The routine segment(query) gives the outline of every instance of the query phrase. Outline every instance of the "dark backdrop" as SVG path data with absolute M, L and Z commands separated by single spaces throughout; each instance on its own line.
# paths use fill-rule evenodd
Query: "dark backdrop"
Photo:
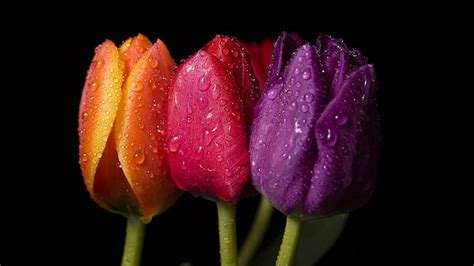
M 48 236 L 54 241 L 46 248 L 56 254 L 47 260 L 65 265 L 120 265 L 126 219 L 99 208 L 90 198 L 85 188 L 78 163 L 78 139 L 77 128 L 78 106 L 85 76 L 96 46 L 106 39 L 110 39 L 119 44 L 128 37 L 143 33 L 153 41 L 158 37 L 164 41 L 177 62 L 195 52 L 218 33 L 237 36 L 244 41 L 259 41 L 266 37 L 276 38 L 282 30 L 298 33 L 306 41 L 314 42 L 318 33 L 324 33 L 343 38 L 349 46 L 360 49 L 375 66 L 380 80 L 379 96 L 382 127 L 382 158 L 376 191 L 371 201 L 351 215 L 340 239 L 318 265 L 348 265 L 387 264 L 396 260 L 404 261 L 415 254 L 419 240 L 412 233 L 410 221 L 404 218 L 415 212 L 410 200 L 415 192 L 407 183 L 417 178 L 412 170 L 415 164 L 415 155 L 409 151 L 416 144 L 412 134 L 417 124 L 417 114 L 415 107 L 420 91 L 415 87 L 418 43 L 415 37 L 418 32 L 417 26 L 389 25 L 322 24 L 314 25 L 197 25 L 115 25 L 92 24 L 88 25 L 48 25 L 48 32 L 55 43 L 55 63 L 53 69 L 55 75 L 53 107 L 55 111 L 55 164 L 43 194 L 48 200 L 47 217 L 35 216 L 41 224 L 48 224 Z M 215 203 L 185 195 L 176 204 L 162 215 L 155 218 L 147 228 L 142 265 L 176 265 L 191 260 L 194 265 L 218 265 L 218 242 Z M 256 207 L 257 199 L 241 200 L 238 209 L 238 233 L 241 241 L 249 227 Z M 284 216 L 275 213 L 265 244 L 284 229 Z

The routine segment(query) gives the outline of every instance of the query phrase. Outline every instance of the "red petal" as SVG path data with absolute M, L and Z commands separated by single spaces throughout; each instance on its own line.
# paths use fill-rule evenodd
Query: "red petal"
M 253 68 L 255 71 L 256 76 L 259 81 L 260 85 L 260 90 L 263 92 L 267 78 L 268 67 L 271 62 L 273 49 L 273 41 L 270 39 L 265 39 L 259 44 L 255 43 L 251 43 L 246 46 L 249 52 Z
M 168 144 L 170 165 L 173 179 L 180 188 L 196 194 L 234 203 L 236 203 L 243 187 L 249 178 L 249 161 L 245 122 L 242 118 L 243 112 L 234 80 L 220 60 L 205 51 L 200 51 L 189 59 L 179 68 L 170 91 L 168 111 Z
M 243 103 L 245 118 L 248 127 L 250 127 L 253 120 L 253 109 L 259 98 L 261 93 L 258 80 L 256 78 L 253 68 L 251 64 L 250 57 L 247 50 L 241 42 L 237 39 L 218 35 L 202 49 L 206 51 L 221 60 L 230 72 L 237 86 L 239 95 Z

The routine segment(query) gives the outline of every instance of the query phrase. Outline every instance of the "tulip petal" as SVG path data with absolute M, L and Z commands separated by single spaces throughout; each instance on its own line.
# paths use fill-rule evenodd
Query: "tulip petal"
M 253 113 L 254 107 L 260 96 L 259 84 L 252 66 L 249 54 L 247 50 L 241 42 L 235 38 L 218 35 L 202 49 L 213 55 L 222 61 L 228 68 L 238 87 L 238 92 L 243 103 L 245 118 L 248 126 L 250 127 L 253 120 Z
M 180 188 L 198 195 L 233 203 L 237 202 L 242 189 L 249 178 L 249 161 L 245 122 L 242 118 L 243 110 L 239 100 L 238 90 L 233 78 L 219 59 L 205 51 L 201 50 L 189 59 L 179 68 L 172 86 L 171 85 L 168 112 L 168 140 L 169 160 L 173 179 Z
M 125 76 L 128 76 L 132 68 L 138 61 L 141 57 L 152 45 L 152 44 L 147 37 L 139 33 L 136 37 L 130 38 L 125 41 L 119 48 L 120 54 L 125 63 Z
M 320 215 L 328 215 L 349 211 L 363 204 L 370 196 L 373 189 L 378 157 L 376 152 L 378 145 L 378 120 L 375 100 L 376 84 L 374 70 L 370 64 L 358 69 L 345 80 L 338 94 L 331 101 L 317 122 L 315 132 L 319 150 L 304 208 L 304 214 L 318 213 Z
M 255 43 L 251 43 L 246 46 L 248 51 L 250 55 L 251 63 L 255 72 L 256 77 L 259 81 L 261 91 L 263 91 L 265 87 L 265 83 L 267 79 L 268 66 L 270 65 L 272 59 L 273 45 L 273 41 L 270 39 L 265 39 L 259 44 Z
M 151 217 L 165 210 L 173 204 L 179 194 L 170 177 L 167 162 L 167 157 L 163 147 L 165 136 L 167 101 L 169 83 L 172 75 L 172 70 L 175 65 L 165 45 L 159 39 L 138 61 L 133 67 L 124 85 L 123 96 L 116 123 L 116 138 L 118 155 L 122 168 L 129 183 L 137 198 L 139 207 L 144 221 L 149 221 Z
M 284 66 L 286 66 L 291 57 L 293 52 L 298 48 L 299 44 L 292 36 L 283 31 L 277 40 L 274 45 L 274 49 L 272 57 L 272 62 L 269 67 L 268 80 L 271 81 L 275 81 L 284 70 Z
M 107 143 L 102 156 L 99 162 L 96 172 L 93 187 L 94 193 L 93 197 L 98 200 L 100 205 L 110 211 L 127 215 L 131 212 L 139 213 L 137 205 L 137 199 L 135 194 L 127 180 L 121 167 L 118 157 L 115 140 L 115 127 L 113 127 L 109 135 Z M 131 66 L 135 64 L 141 56 L 151 45 L 149 41 L 142 35 L 138 35 L 137 37 L 131 38 L 124 42 L 119 49 L 120 56 L 123 61 L 125 66 L 123 79 L 127 78 L 129 74 Z
M 355 50 L 350 51 L 342 40 L 333 38 L 326 35 L 319 35 L 317 41 L 317 48 L 321 55 L 325 68 L 325 74 L 327 83 L 331 85 L 329 94 L 329 98 L 332 99 L 334 95 L 338 94 L 346 77 L 360 67 L 367 64 L 367 59 L 359 51 Z
M 96 48 L 96 53 L 88 72 L 81 100 L 79 115 L 80 159 L 81 168 L 87 189 L 92 196 L 101 206 L 106 207 L 106 205 L 100 197 L 95 197 L 94 187 L 94 183 L 98 166 L 101 160 L 113 126 L 121 96 L 122 78 L 124 70 L 123 62 L 120 59 L 118 50 L 112 41 L 107 40 L 103 44 Z
M 303 201 L 301 196 L 308 190 L 313 164 L 316 159 L 317 149 L 314 133 L 314 127 L 326 104 L 326 89 L 322 74 L 323 68 L 316 51 L 314 47 L 306 44 L 296 51 L 283 75 L 284 84 L 277 82 L 267 82 L 268 87 L 259 105 L 260 112 L 257 116 L 253 125 L 250 145 L 251 163 L 262 167 L 252 167 L 253 185 L 266 197 L 272 202 L 274 206 L 286 214 L 290 214 L 302 207 Z

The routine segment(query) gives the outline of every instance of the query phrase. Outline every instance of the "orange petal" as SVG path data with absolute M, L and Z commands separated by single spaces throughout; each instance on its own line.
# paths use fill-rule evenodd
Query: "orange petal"
M 95 197 L 93 188 L 96 173 L 99 162 L 104 152 L 108 138 L 111 132 L 117 112 L 121 96 L 122 79 L 124 71 L 123 63 L 120 58 L 118 50 L 112 41 L 107 40 L 101 45 L 96 48 L 96 53 L 89 69 L 83 91 L 80 105 L 79 118 L 80 156 L 80 163 L 87 189 L 91 195 L 100 205 L 105 206 L 101 199 Z
M 137 197 L 144 221 L 149 221 L 153 215 L 160 213 L 173 204 L 176 199 L 181 193 L 175 186 L 170 177 L 167 156 L 164 149 L 168 89 L 173 69 L 175 65 L 165 45 L 159 39 L 142 57 L 133 68 L 124 86 L 122 101 L 116 123 L 116 138 L 118 155 L 125 175 Z
M 148 38 L 141 34 L 138 34 L 136 37 L 130 38 L 121 45 L 119 49 L 121 57 L 125 62 L 125 76 L 128 76 L 132 68 L 138 61 L 141 57 L 152 45 Z

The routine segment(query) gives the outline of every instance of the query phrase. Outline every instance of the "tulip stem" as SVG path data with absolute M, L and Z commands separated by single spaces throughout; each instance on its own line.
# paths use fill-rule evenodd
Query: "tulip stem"
M 249 265 L 260 245 L 264 237 L 266 232 L 273 213 L 273 208 L 271 204 L 263 197 L 261 197 L 257 211 L 253 223 L 249 232 L 241 248 L 239 253 L 238 260 L 240 266 L 245 266 Z
M 276 264 L 278 266 L 289 266 L 293 265 L 293 261 L 296 255 L 303 225 L 302 220 L 298 217 L 293 216 L 289 216 L 288 215 L 282 242 Z
M 125 243 L 123 256 L 122 261 L 122 266 L 139 266 L 141 258 L 143 244 L 145 232 L 145 225 L 140 218 L 132 214 L 130 214 L 127 221 L 127 225 Z
M 217 201 L 218 217 L 219 236 L 220 246 L 221 266 L 237 266 L 237 245 L 236 226 L 235 217 L 236 209 L 234 205 L 225 202 L 221 202 Z

